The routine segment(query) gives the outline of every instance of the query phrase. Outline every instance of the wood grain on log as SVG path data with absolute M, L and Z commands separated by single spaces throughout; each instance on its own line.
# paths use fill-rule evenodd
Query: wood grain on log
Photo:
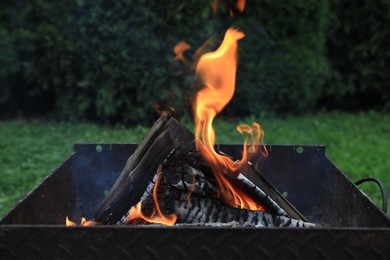
M 166 115 L 162 115 L 152 128 L 147 136 L 140 144 L 134 153 L 129 158 L 122 172 L 116 181 L 108 194 L 95 214 L 95 220 L 104 224 L 112 224 L 116 223 L 124 216 L 131 206 L 135 205 L 139 201 L 147 186 L 156 172 L 159 166 L 168 156 L 172 151 L 182 145 L 193 142 L 194 138 L 190 131 L 173 118 L 170 118 Z
M 314 224 L 298 220 L 283 216 L 272 215 L 272 214 L 260 211 L 254 211 L 234 208 L 208 197 L 203 197 L 195 195 L 191 196 L 189 202 L 187 194 L 177 190 L 170 190 L 168 198 L 169 202 L 165 202 L 167 208 L 177 216 L 177 223 L 238 223 L 239 226 L 256 227 L 314 227 Z
M 247 163 L 239 171 L 236 177 L 237 177 L 241 174 L 243 176 L 254 185 L 257 187 L 255 188 L 252 187 L 252 196 L 256 196 L 259 200 L 257 201 L 262 204 L 274 214 L 279 215 L 284 215 L 296 219 L 307 221 L 305 217 L 285 198 L 283 196 L 265 177 L 262 173 L 253 167 L 251 163 Z M 259 190 L 266 194 L 266 197 L 260 196 L 258 190 Z M 236 178 L 236 182 L 238 181 L 243 182 L 244 177 L 240 180 Z M 256 188 L 258 189 L 256 192 Z

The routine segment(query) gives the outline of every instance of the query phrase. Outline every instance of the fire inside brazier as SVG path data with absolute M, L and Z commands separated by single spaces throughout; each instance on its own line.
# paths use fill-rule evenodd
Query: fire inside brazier
M 169 115 L 163 114 L 140 145 L 102 144 L 75 144 L 75 152 L 0 221 L 0 259 L 34 258 L 39 259 L 71 258 L 92 259 L 121 259 L 125 258 L 146 259 L 250 259 L 254 257 L 268 259 L 366 259 L 370 258 L 385 259 L 390 251 L 390 222 L 388 217 L 367 198 L 353 183 L 349 181 L 325 155 L 325 148 L 321 146 L 261 145 L 262 131 L 258 124 L 238 126 L 237 131 L 250 135 L 252 142 L 242 145 L 215 145 L 215 134 L 212 124 L 215 117 L 233 97 L 237 60 L 237 41 L 244 37 L 244 33 L 230 27 L 217 51 L 204 54 L 196 62 L 196 71 L 202 85 L 195 98 L 194 107 L 195 129 L 194 134 Z M 175 48 L 176 58 L 186 62 L 183 53 L 191 46 L 183 43 Z M 244 1 L 237 1 L 241 13 L 244 6 Z
M 325 146 L 267 145 L 268 154 L 266 158 L 257 153 L 251 159 L 252 165 L 275 189 L 279 190 L 307 221 L 317 226 L 308 228 L 296 227 L 260 227 L 229 224 L 204 225 L 180 224 L 169 226 L 158 224 L 123 224 L 65 227 L 66 216 L 79 224 L 83 216 L 89 221 L 94 218 L 118 178 L 126 167 L 126 163 L 140 146 L 133 144 L 76 144 L 72 155 L 66 160 L 38 186 L 14 207 L 0 222 L 0 259 L 18 259 L 22 258 L 39 259 L 71 258 L 94 259 L 121 259 L 125 258 L 148 259 L 202 259 L 207 258 L 246 259 L 253 256 L 266 259 L 369 259 L 387 259 L 390 248 L 390 222 L 387 216 L 366 197 L 325 155 Z M 241 156 L 242 145 L 218 145 L 219 150 L 234 158 Z M 258 179 L 252 179 L 255 184 Z M 161 172 L 158 167 L 156 173 Z
M 224 164 L 213 164 L 206 160 L 196 148 L 193 134 L 173 118 L 163 114 L 156 123 L 150 132 L 127 162 L 124 169 L 95 215 L 95 221 L 105 224 L 128 223 L 156 223 L 170 225 L 177 223 L 196 224 L 253 226 L 286 226 L 303 227 L 314 226 L 314 224 L 306 222 L 304 217 L 272 186 L 261 175 L 250 163 L 235 161 L 225 155 L 218 155 L 217 159 L 224 159 L 236 168 L 229 169 Z

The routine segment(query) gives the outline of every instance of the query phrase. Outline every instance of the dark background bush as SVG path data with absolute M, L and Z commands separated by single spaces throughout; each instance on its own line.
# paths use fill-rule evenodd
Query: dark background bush
M 165 108 L 174 107 L 179 116 L 189 110 L 188 98 L 194 92 L 192 70 L 173 60 L 173 46 L 181 40 L 185 40 L 194 47 L 187 55 L 189 59 L 194 50 L 213 34 L 222 37 L 224 30 L 233 24 L 247 34 L 240 42 L 237 93 L 225 112 L 230 115 L 243 116 L 251 114 L 272 113 L 304 113 L 321 109 L 390 109 L 388 76 L 389 72 L 389 53 L 390 3 L 384 0 L 329 0 L 247 1 L 246 11 L 242 16 L 230 18 L 222 7 L 215 17 L 210 9 L 211 0 L 191 1 L 177 1 L 140 0 L 130 1 L 79 0 L 45 1 L 9 0 L 0 2 L 0 116 L 32 115 L 49 116 L 62 119 L 95 120 L 102 122 L 131 124 L 151 122 L 155 117 L 153 107 Z
M 335 106 L 345 109 L 366 109 L 370 108 L 385 109 L 389 110 L 390 106 L 390 86 L 389 82 L 390 66 L 390 1 L 386 0 L 379 0 L 367 1 L 363 0 L 349 1 L 343 1 L 331 0 L 333 11 L 329 18 L 331 22 L 330 31 L 327 43 L 327 56 L 332 68 L 332 73 L 324 96 L 323 100 Z

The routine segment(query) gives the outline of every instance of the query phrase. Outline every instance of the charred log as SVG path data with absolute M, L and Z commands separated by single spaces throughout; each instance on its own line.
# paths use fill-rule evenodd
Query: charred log
M 314 224 L 284 216 L 275 215 L 266 212 L 241 209 L 235 208 L 216 200 L 215 198 L 208 196 L 204 193 L 189 194 L 188 190 L 184 192 L 180 186 L 178 190 L 173 186 L 163 181 L 158 187 L 158 194 L 159 207 L 164 209 L 164 214 L 175 214 L 177 217 L 177 224 L 203 225 L 218 226 L 263 227 L 314 227 Z M 142 200 L 142 208 L 143 214 L 148 216 L 153 211 L 154 203 L 151 190 L 154 188 L 148 188 L 149 192 L 145 193 Z M 130 211 L 121 219 L 120 223 L 125 224 L 143 224 L 142 220 L 127 222 Z
M 174 188 L 186 192 L 203 196 L 208 196 L 212 197 L 216 194 L 216 190 L 215 183 L 204 175 L 204 173 L 198 169 L 195 168 L 188 165 L 184 165 L 175 169 L 175 171 L 170 170 L 164 171 L 164 176 L 165 182 L 170 184 Z
M 236 176 L 235 180 L 231 181 L 238 185 L 237 182 L 243 183 L 251 194 L 253 196 L 257 198 L 259 202 L 263 204 L 272 214 L 288 216 L 289 217 L 300 220 L 307 221 L 303 215 L 270 183 L 261 172 L 254 168 L 250 162 L 249 162 L 241 168 Z
M 194 139 L 192 133 L 186 128 L 173 118 L 170 118 L 166 115 L 162 115 L 154 125 L 149 133 L 146 137 L 140 144 L 134 153 L 128 160 L 121 174 L 114 184 L 106 198 L 103 201 L 95 216 L 95 220 L 104 224 L 113 224 L 118 222 L 131 206 L 136 204 L 140 199 L 150 181 L 151 181 L 159 166 L 169 155 L 173 150 L 191 143 Z
M 240 226 L 257 227 L 314 227 L 314 224 L 298 220 L 283 216 L 279 216 L 260 211 L 254 211 L 234 208 L 208 197 L 204 197 L 193 195 L 189 198 L 186 193 L 172 189 L 169 194 L 165 202 L 167 209 L 178 216 L 177 223 L 236 223 Z
M 155 187 L 156 179 L 159 177 L 163 178 L 157 188 L 157 201 L 164 214 L 175 214 L 177 218 L 177 224 L 204 225 L 208 224 L 214 226 L 231 226 L 254 227 L 312 227 L 316 225 L 300 220 L 291 218 L 285 215 L 278 215 L 260 211 L 256 211 L 234 208 L 220 201 L 210 193 L 214 191 L 213 186 L 205 179 L 203 173 L 191 167 L 182 167 L 188 171 L 182 174 L 185 175 L 190 174 L 192 180 L 194 175 L 201 178 L 202 182 L 190 182 L 190 184 L 183 184 L 186 180 L 174 178 L 172 183 L 172 178 L 166 178 L 166 173 L 160 171 L 155 176 L 153 181 L 148 185 L 147 189 L 141 199 L 142 209 L 143 215 L 149 216 L 155 211 L 154 207 L 156 202 L 152 194 Z M 140 220 L 134 220 L 128 221 L 129 211 L 120 222 L 122 224 L 145 224 Z M 206 186 L 209 192 L 203 190 Z
M 289 216 L 286 211 L 282 208 L 271 198 L 261 189 L 257 186 L 250 180 L 241 173 L 239 173 L 237 177 L 237 180 L 239 180 L 249 189 L 253 191 L 253 193 L 259 201 L 261 201 L 264 206 L 272 212 L 276 212 L 276 215 L 288 217 Z

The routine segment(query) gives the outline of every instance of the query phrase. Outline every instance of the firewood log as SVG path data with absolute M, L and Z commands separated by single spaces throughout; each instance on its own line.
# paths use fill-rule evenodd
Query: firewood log
M 200 195 L 204 196 L 208 195 L 208 196 L 212 197 L 216 194 L 216 190 L 215 185 L 211 182 L 212 180 L 207 179 L 203 173 L 199 170 L 187 165 L 185 165 L 179 168 L 183 172 L 180 174 L 170 171 L 164 172 L 164 178 L 166 182 L 176 189 L 191 193 Z
M 208 197 L 204 197 L 196 195 L 192 195 L 189 201 L 187 195 L 181 191 L 172 189 L 165 203 L 168 211 L 177 215 L 177 223 L 217 223 L 236 223 L 240 226 L 257 227 L 314 227 L 314 224 L 298 220 L 283 216 L 274 215 L 266 212 L 246 210 L 242 209 L 234 208 Z
M 116 224 L 128 210 L 139 201 L 149 182 L 151 181 L 159 166 L 168 156 L 174 150 L 182 145 L 184 146 L 193 142 L 194 138 L 191 132 L 176 120 L 165 115 L 162 115 L 152 128 L 147 136 L 140 144 L 128 160 L 122 172 L 116 181 L 108 194 L 101 204 L 95 215 L 95 220 L 104 224 Z

